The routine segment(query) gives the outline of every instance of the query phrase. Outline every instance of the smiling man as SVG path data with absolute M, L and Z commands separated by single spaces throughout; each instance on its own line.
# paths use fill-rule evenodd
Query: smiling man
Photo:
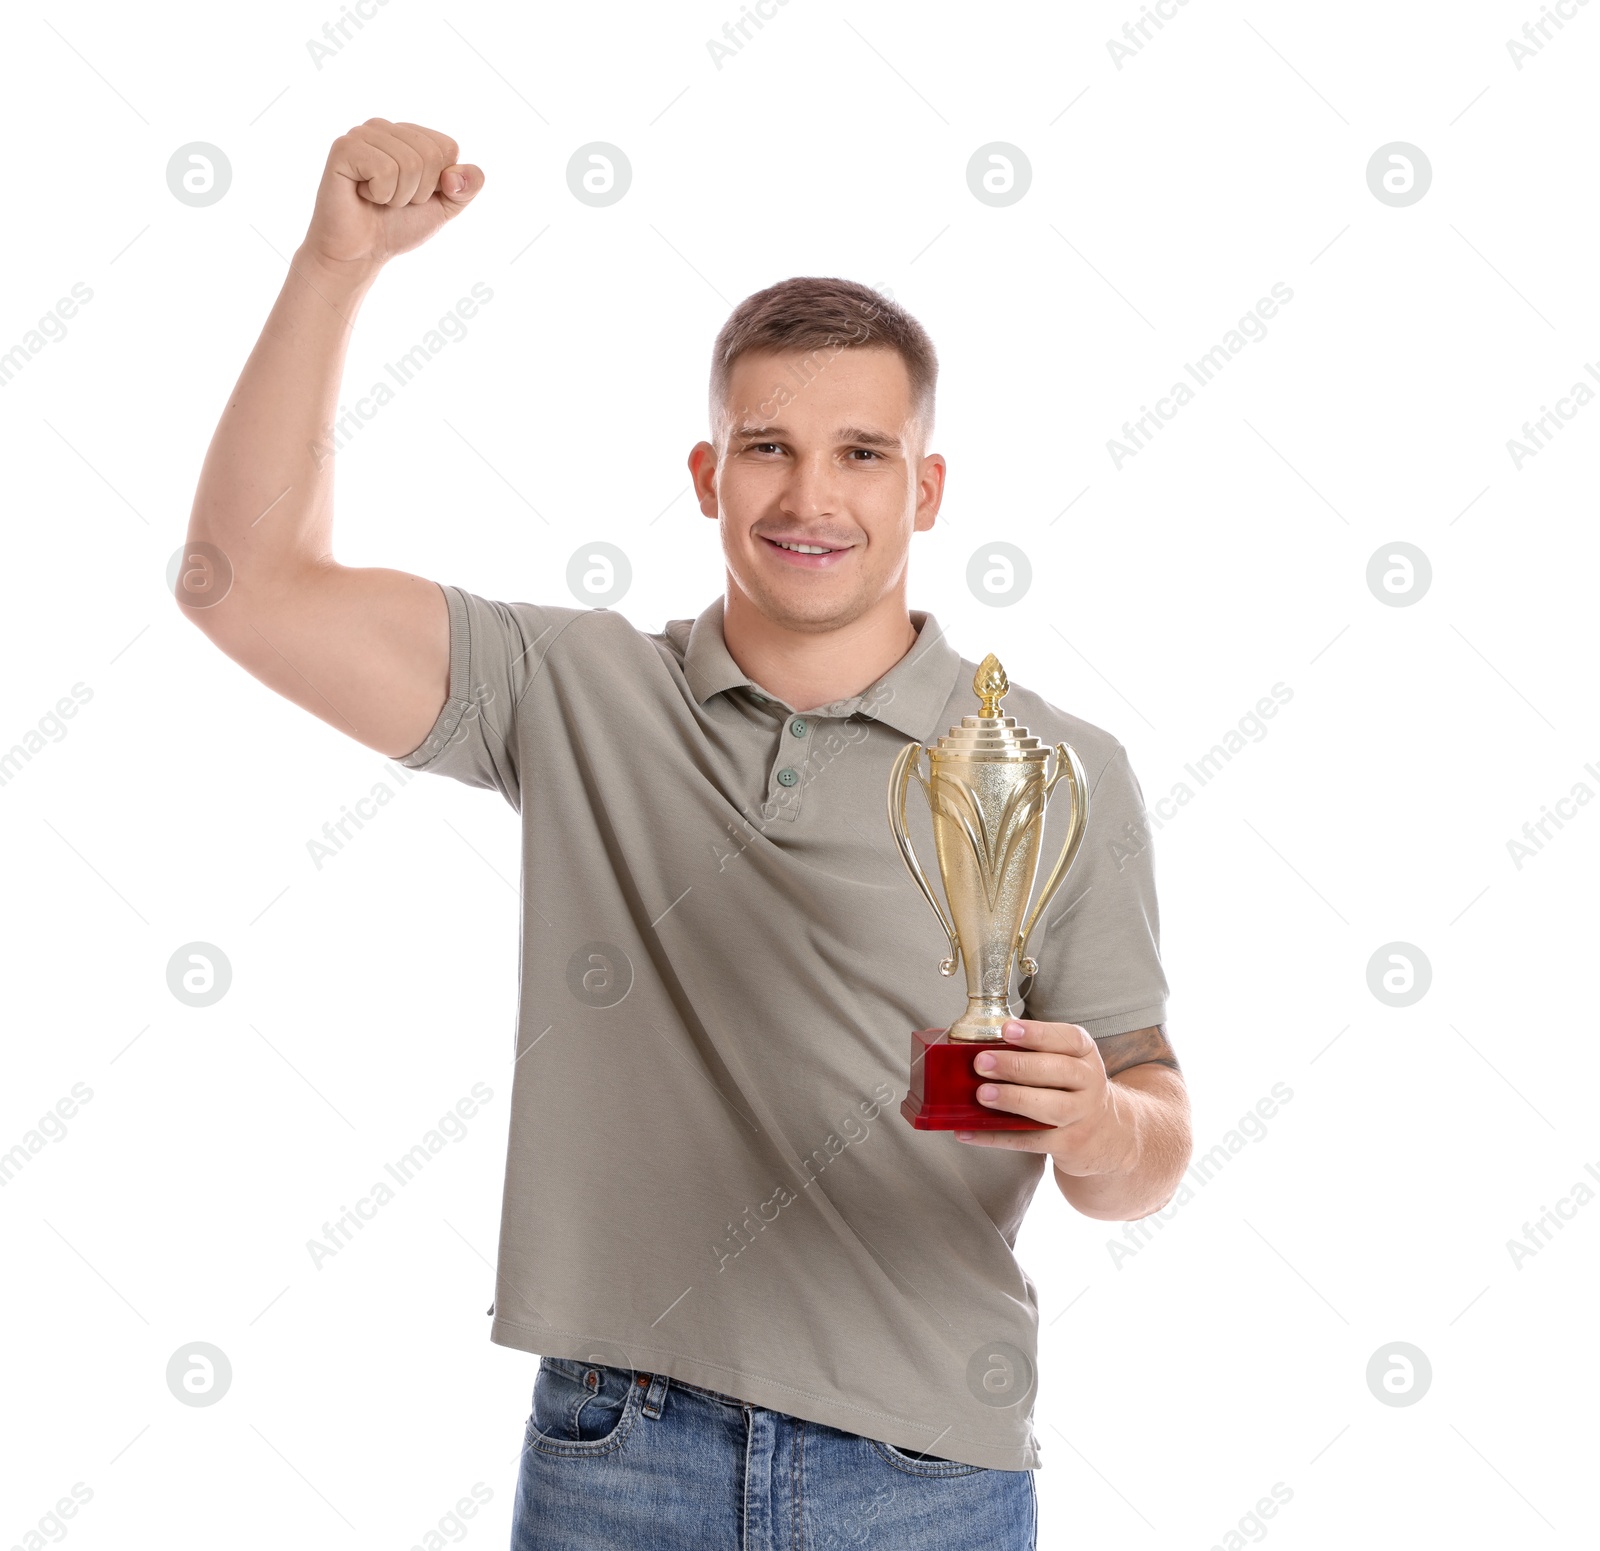
M 1145 833 L 1140 788 L 1115 737 L 1014 685 L 1006 708 L 1044 741 L 1072 743 L 1091 782 L 1091 821 L 1060 910 L 1040 929 L 1037 975 L 1014 986 L 1017 1011 L 980 1098 L 1048 1128 L 962 1135 L 915 1131 L 899 1117 L 909 1030 L 948 1023 L 960 1001 L 934 969 L 944 945 L 898 858 L 884 809 L 894 756 L 971 715 L 974 666 L 906 596 L 911 537 L 937 521 L 946 463 L 930 451 L 937 359 L 923 328 L 887 297 L 844 279 L 791 279 L 745 298 L 713 345 L 710 436 L 688 455 L 701 513 L 720 524 L 725 585 L 699 613 L 646 633 L 612 610 L 491 599 L 400 571 L 343 566 L 332 557 L 332 469 L 318 434 L 334 415 L 351 322 L 383 267 L 466 207 L 485 183 L 447 135 L 373 118 L 332 145 L 305 240 L 216 429 L 196 494 L 179 604 L 213 642 L 271 688 L 398 763 L 497 791 L 520 814 L 523 846 L 519 1017 L 491 1340 L 539 1355 L 514 1504 L 513 1551 L 980 1546 L 1009 1551 L 1035 1546 L 1037 1296 L 1012 1247 L 1047 1160 L 1063 1197 L 1087 1217 L 1135 1220 L 1169 1201 L 1189 1156 L 1187 1097 L 1164 1027 L 1166 996 L 1149 844 L 1129 855 L 1128 826 Z M 1065 804 L 1046 817 L 1045 854 L 1059 849 Z M 455 980 L 471 962 L 426 967 Z

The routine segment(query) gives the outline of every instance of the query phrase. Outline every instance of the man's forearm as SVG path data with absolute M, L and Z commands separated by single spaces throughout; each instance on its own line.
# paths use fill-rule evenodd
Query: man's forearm
M 263 578 L 281 565 L 325 557 L 331 546 L 333 458 L 325 447 L 326 429 L 335 417 L 348 340 L 359 305 L 379 270 L 363 264 L 342 272 L 296 251 L 281 291 L 222 413 L 203 465 L 190 520 L 189 540 L 212 542 L 226 553 L 236 577 L 247 587 L 252 576 Z
M 1164 1207 L 1173 1195 L 1189 1161 L 1192 1147 L 1188 1099 L 1182 1079 L 1162 1064 L 1148 1062 L 1130 1068 L 1109 1079 L 1128 1142 L 1125 1164 L 1109 1172 L 1070 1176 L 1057 1167 L 1054 1172 L 1057 1184 L 1067 1201 L 1081 1214 L 1102 1220 L 1133 1221 Z

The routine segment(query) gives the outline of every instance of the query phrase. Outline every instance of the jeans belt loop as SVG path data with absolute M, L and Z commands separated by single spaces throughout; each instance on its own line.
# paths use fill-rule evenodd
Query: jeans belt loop
M 670 1381 L 666 1374 L 651 1374 L 650 1382 L 642 1408 L 642 1414 L 653 1420 L 660 1418 Z

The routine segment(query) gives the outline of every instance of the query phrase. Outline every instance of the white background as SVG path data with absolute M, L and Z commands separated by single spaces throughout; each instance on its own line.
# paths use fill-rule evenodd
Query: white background
M 382 277 L 360 316 L 345 383 L 359 392 L 480 280 L 494 300 L 338 458 L 337 554 L 506 597 L 565 603 L 568 557 L 600 538 L 628 553 L 636 580 L 619 607 L 643 629 L 696 614 L 723 585 L 715 530 L 685 494 L 715 332 L 738 299 L 789 274 L 837 274 L 888 288 L 933 334 L 942 364 L 936 448 L 951 467 L 942 522 L 914 545 L 912 594 L 970 658 L 994 649 L 1014 679 L 1120 737 L 1152 805 L 1277 682 L 1293 690 L 1279 716 L 1154 836 L 1172 1020 L 1203 1154 L 1280 1081 L 1293 1099 L 1130 1259 L 1043 1183 L 1017 1249 L 1040 1291 L 1041 1547 L 1385 1544 L 1577 1546 L 1591 1536 L 1598 1203 L 1518 1266 L 1506 1244 L 1600 1163 L 1589 981 L 1600 810 L 1590 803 L 1518 868 L 1506 843 L 1600 764 L 1592 674 L 1595 406 L 1518 469 L 1506 443 L 1596 363 L 1594 113 L 1600 6 L 1582 9 L 1518 70 L 1507 48 L 1535 5 L 1186 6 L 1118 69 L 1108 49 L 1137 3 L 991 8 L 944 22 L 920 6 L 792 0 L 720 70 L 706 49 L 736 4 L 428 8 L 391 0 L 319 70 L 305 44 L 339 13 L 333 5 L 54 6 L 8 13 L 3 352 L 79 281 L 94 298 L 0 390 L 6 545 L 0 749 L 20 740 L 78 683 L 93 697 L 0 791 L 7 916 L 0 1152 L 81 1082 L 94 1096 L 0 1192 L 0 1545 L 19 1543 L 78 1480 L 94 1491 L 66 1538 L 86 1546 L 413 1546 L 478 1481 L 493 1493 L 466 1542 L 503 1545 L 535 1360 L 487 1342 L 516 992 L 517 818 L 490 793 L 419 778 L 320 871 L 306 842 L 387 773 L 381 759 L 257 684 L 182 619 L 164 585 L 212 429 L 302 235 L 328 143 L 371 114 L 450 132 L 489 180 L 473 209 Z M 463 1139 L 320 1272 L 304 1245 L 478 1081 L 495 1091 Z M 1148 448 L 1116 468 L 1106 444 L 1279 281 L 1294 298 Z M 167 1359 L 194 1340 L 222 1348 L 234 1369 L 225 1404 L 186 1408 L 166 1390 Z M 624 149 L 634 182 L 620 203 L 595 210 L 567 191 L 567 158 L 595 139 Z M 221 147 L 233 168 L 227 196 L 197 209 L 168 193 L 167 159 L 192 140 Z M 968 192 L 967 160 L 991 140 L 1019 146 L 1033 168 L 1026 197 L 995 209 Z M 1434 174 L 1425 198 L 1394 208 L 1368 190 L 1368 158 L 1392 140 L 1421 147 Z M 227 953 L 232 990 L 202 1010 L 167 991 L 168 959 L 193 940 Z M 1427 1354 L 1432 1387 L 1411 1406 L 1380 1405 L 1365 1379 L 1370 1357 L 1396 1341 Z M 968 558 L 996 538 L 1027 553 L 1033 585 L 1007 608 L 967 590 Z M 1422 950 L 1433 982 L 1412 1006 L 1389 1007 L 1368 989 L 1368 960 L 1394 941 Z M 1368 589 L 1369 557 L 1400 540 L 1429 557 L 1431 588 L 1400 608 Z M 1294 1494 L 1271 1521 L 1238 1523 L 1278 1481 Z

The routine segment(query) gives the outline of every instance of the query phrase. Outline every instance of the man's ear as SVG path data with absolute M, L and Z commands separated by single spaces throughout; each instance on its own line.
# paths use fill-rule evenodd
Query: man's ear
M 946 464 L 941 454 L 928 454 L 921 461 L 918 495 L 918 505 L 915 517 L 914 531 L 928 531 L 934 527 L 944 492 Z
M 687 461 L 698 503 L 703 515 L 714 520 L 720 516 L 715 486 L 717 463 L 716 451 L 710 442 L 701 441 L 691 449 Z

